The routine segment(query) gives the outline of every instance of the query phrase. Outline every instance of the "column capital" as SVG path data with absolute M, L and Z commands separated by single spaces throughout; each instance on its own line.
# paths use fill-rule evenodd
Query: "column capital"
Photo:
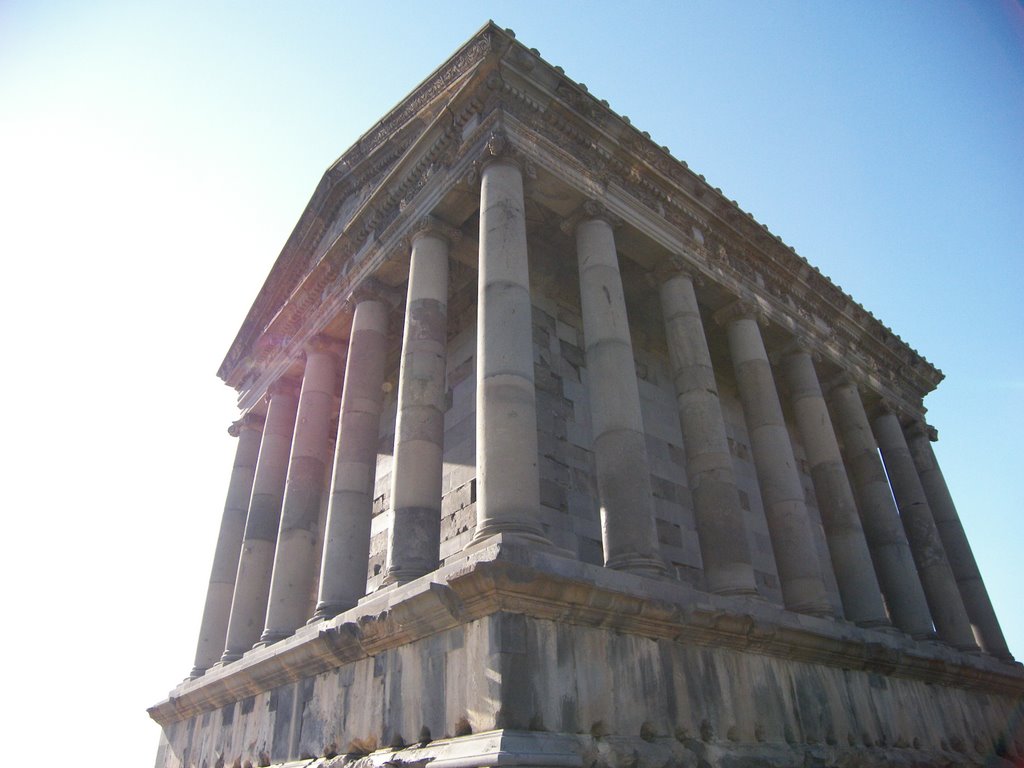
M 614 229 L 619 227 L 624 223 L 622 219 L 610 211 L 604 202 L 596 199 L 588 198 L 561 223 L 561 228 L 564 233 L 571 236 L 575 234 L 577 227 L 584 222 L 594 220 L 603 221 Z
M 283 395 L 297 398 L 301 387 L 301 383 L 295 379 L 283 377 L 271 383 L 267 390 L 268 396 L 272 398 L 277 395 Z
M 721 326 L 725 326 L 736 320 L 743 319 L 750 319 L 755 321 L 759 326 L 764 324 L 764 314 L 754 301 L 745 297 L 741 297 L 716 311 L 713 316 L 714 321 Z
M 821 383 L 824 392 L 828 395 L 838 388 L 846 386 L 852 386 L 857 392 L 859 396 L 862 393 L 860 384 L 854 375 L 847 371 L 842 370 Z
M 816 350 L 811 338 L 803 334 L 795 334 L 788 340 L 781 347 L 770 354 L 772 364 L 779 364 L 787 358 L 792 356 L 804 354 L 808 355 L 814 363 L 820 362 L 821 358 L 820 354 Z
M 355 306 L 365 301 L 378 301 L 390 307 L 396 306 L 401 300 L 399 292 L 374 277 L 366 277 L 351 289 L 343 304 L 343 311 L 354 312 Z
M 937 430 L 926 422 L 923 418 L 914 418 L 905 428 L 905 432 L 908 437 L 925 437 L 931 442 L 936 442 L 938 438 Z
M 480 159 L 474 163 L 472 168 L 467 175 L 466 180 L 472 187 L 478 183 L 485 168 L 492 163 L 503 163 L 516 166 L 520 171 L 525 179 L 536 179 L 536 167 L 510 140 L 506 131 L 501 127 L 497 127 L 491 131 L 485 142 Z
M 265 419 L 263 416 L 253 413 L 247 413 L 230 425 L 227 431 L 233 437 L 238 437 L 243 431 L 252 430 L 262 430 Z
M 462 238 L 462 231 L 432 215 L 427 215 L 415 222 L 408 237 L 410 247 L 418 238 L 430 236 L 444 239 L 450 246 L 458 243 Z
M 306 342 L 303 349 L 307 356 L 311 354 L 326 354 L 331 355 L 340 361 L 343 357 L 345 353 L 345 344 L 333 338 L 322 335 L 316 335 Z
M 672 253 L 665 258 L 656 266 L 647 272 L 646 277 L 652 287 L 657 287 L 666 281 L 674 277 L 685 277 L 696 287 L 703 287 L 706 283 L 706 278 L 685 255 Z
M 889 415 L 895 416 L 902 429 L 904 424 L 908 424 L 916 419 L 901 406 L 883 397 L 879 397 L 873 404 L 866 404 L 865 406 L 869 419 L 873 421 L 878 418 Z

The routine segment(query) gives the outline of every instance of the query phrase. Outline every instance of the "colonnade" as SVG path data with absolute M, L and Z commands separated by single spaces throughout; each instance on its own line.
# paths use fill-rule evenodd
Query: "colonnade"
M 891 409 L 867 410 L 854 380 L 844 375 L 822 383 L 809 346 L 798 339 L 771 355 L 782 375 L 778 386 L 755 306 L 737 300 L 714 314 L 726 335 L 786 609 L 816 615 L 832 615 L 825 575 L 832 568 L 846 620 L 868 627 L 890 626 L 921 639 L 935 637 L 962 650 L 977 650 L 976 637 L 989 654 L 1011 658 L 922 423 L 903 425 Z M 388 307 L 376 294 L 356 290 L 349 343 L 316 338 L 307 345 L 301 383 L 283 379 L 270 386 L 265 419 L 246 416 L 233 429 L 239 438 L 193 673 L 196 677 L 215 664 L 234 661 L 251 648 L 288 637 L 304 623 L 328 619 L 355 605 L 365 594 L 386 354 Z M 498 153 L 481 170 L 476 352 L 476 542 L 500 533 L 543 547 L 550 545 L 540 520 L 537 420 L 523 175 L 514 159 Z M 667 573 L 659 549 L 640 398 L 615 238 L 616 219 L 599 205 L 587 202 L 569 223 L 576 245 L 597 488 L 606 567 L 661 578 Z M 388 533 L 383 585 L 406 583 L 439 566 L 443 458 L 449 249 L 460 233 L 428 217 L 411 236 L 409 277 L 400 365 L 391 492 L 392 524 Z M 754 566 L 705 329 L 696 298 L 701 279 L 680 265 L 659 273 L 659 294 L 707 590 L 716 594 L 757 596 Z M 829 558 L 820 559 L 779 391 L 789 400 L 821 512 Z M 341 366 L 344 371 L 332 472 L 328 472 L 334 384 Z M 327 498 L 322 552 L 316 552 L 319 515 Z

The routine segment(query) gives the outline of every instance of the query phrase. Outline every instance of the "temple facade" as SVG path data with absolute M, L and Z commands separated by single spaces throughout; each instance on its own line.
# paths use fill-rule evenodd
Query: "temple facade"
M 218 373 L 238 394 L 237 444 L 193 670 L 150 714 L 164 728 L 157 766 L 182 767 L 433 763 L 440 768 L 876 765 L 1008 765 L 1024 761 L 1024 673 L 1009 651 L 934 453 L 923 401 L 942 373 L 719 190 L 507 31 L 489 23 L 328 169 L 250 310 Z

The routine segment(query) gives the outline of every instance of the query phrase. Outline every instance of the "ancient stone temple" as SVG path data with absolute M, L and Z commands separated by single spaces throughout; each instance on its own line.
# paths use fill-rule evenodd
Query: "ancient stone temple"
M 507 32 L 489 23 L 328 169 L 248 314 L 218 373 L 238 394 L 237 446 L 192 675 L 149 711 L 164 730 L 157 765 L 165 768 L 278 765 L 590 768 L 848 765 L 998 765 L 1024 761 L 1024 672 L 1010 654 L 934 454 L 923 401 L 943 374 L 715 187 Z

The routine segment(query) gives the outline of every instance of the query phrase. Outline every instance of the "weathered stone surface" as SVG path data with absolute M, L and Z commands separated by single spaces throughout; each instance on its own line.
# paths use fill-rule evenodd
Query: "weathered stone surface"
M 446 236 L 435 226 L 417 234 L 412 244 L 399 388 L 392 495 L 394 521 L 390 529 L 384 582 L 405 582 L 437 568 L 439 560 L 443 473 L 445 388 L 449 242 Z
M 826 596 L 821 565 L 814 547 L 804 493 L 767 355 L 755 317 L 745 310 L 735 312 L 729 307 L 721 320 L 727 327 L 730 350 L 745 418 L 750 433 L 759 483 L 785 602 L 794 611 L 820 615 L 831 612 Z
M 679 415 L 687 452 L 686 468 L 689 476 L 708 589 L 717 593 L 728 594 L 757 593 L 748 540 L 730 455 L 714 373 L 692 280 L 689 275 L 675 271 L 661 283 L 660 296 L 666 329 L 667 343 L 677 395 Z
M 546 554 L 498 535 L 491 545 L 435 574 L 369 599 L 361 606 L 266 649 L 262 658 L 250 657 L 183 685 L 150 713 L 167 726 L 171 753 L 191 759 L 170 765 L 257 760 L 260 752 L 295 759 L 415 744 L 427 730 L 433 743 L 463 730 L 474 734 L 499 729 L 573 735 L 564 754 L 603 753 L 611 766 L 630 765 L 632 750 L 643 750 L 651 759 L 683 748 L 719 766 L 743 759 L 792 760 L 860 754 L 866 765 L 883 765 L 903 754 L 910 764 L 941 764 L 942 742 L 955 734 L 994 747 L 1014 737 L 1006 729 L 1021 712 L 1024 676 L 1019 667 L 905 639 L 890 633 L 794 614 L 760 601 L 698 593 L 683 585 L 649 580 Z M 440 743 L 421 754 L 439 760 L 452 745 Z M 861 754 L 864 741 L 879 751 Z
M 316 549 L 324 496 L 327 491 L 324 482 L 329 450 L 330 423 L 335 401 L 335 381 L 340 349 L 328 341 L 318 339 L 308 346 L 285 490 L 283 501 L 269 597 L 267 603 L 266 625 L 260 639 L 264 643 L 275 642 L 287 636 L 309 619 L 313 612 L 318 558 Z
M 258 641 L 264 625 L 286 476 L 298 400 L 297 387 L 281 382 L 272 390 L 254 480 L 238 567 L 223 659 L 227 663 L 237 659 Z
M 872 422 L 873 428 L 916 565 L 938 635 L 943 640 L 963 650 L 975 650 L 977 646 L 963 602 L 950 566 L 922 486 L 897 417 L 894 413 L 884 409 Z
M 380 300 L 364 299 L 355 307 L 342 392 L 322 561 L 315 618 L 327 618 L 353 606 L 365 593 L 369 549 L 380 415 L 382 410 L 382 387 L 386 360 L 387 308 Z
M 219 644 L 205 622 L 196 667 L 210 666 L 150 710 L 165 732 L 157 763 L 168 768 L 334 765 L 482 768 L 499 765 L 631 768 L 758 766 L 979 766 L 1024 759 L 1024 671 L 1000 648 L 995 619 L 973 604 L 959 617 L 946 606 L 981 601 L 980 580 L 929 452 L 879 434 L 891 472 L 886 476 L 862 403 L 883 400 L 913 423 L 942 374 L 699 176 L 507 33 L 489 24 L 327 171 L 220 369 L 248 415 L 268 412 L 248 505 L 239 502 L 252 457 L 240 463 L 210 590 L 210 616 L 222 614 L 243 507 L 247 513 L 222 664 L 207 665 L 208 648 Z M 350 343 L 343 389 L 323 352 Z M 298 424 L 287 382 L 305 375 Z M 826 409 L 817 377 L 842 380 Z M 805 355 L 782 355 L 794 337 L 806 339 Z M 266 617 L 270 644 L 249 650 Z M 972 624 L 984 639 L 984 655 L 966 641 Z M 886 626 L 872 565 L 895 629 Z M 322 612 L 309 620 L 319 580 Z M 933 616 L 946 643 L 931 642 Z M 740 295 L 748 314 L 728 309 Z

